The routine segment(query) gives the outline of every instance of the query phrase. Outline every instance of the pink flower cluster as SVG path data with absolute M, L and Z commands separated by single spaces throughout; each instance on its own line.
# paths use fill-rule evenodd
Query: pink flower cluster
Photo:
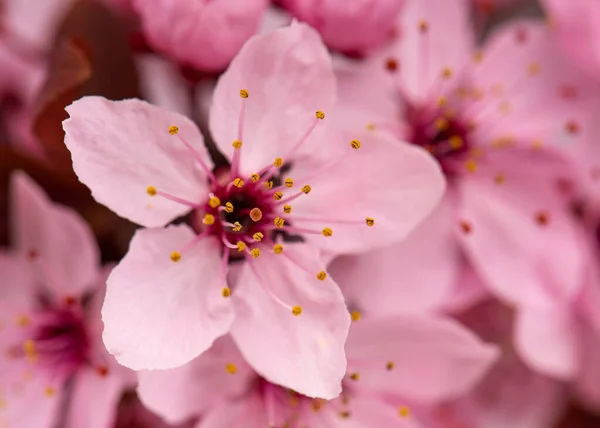
M 543 0 L 532 10 L 528 0 L 278 0 L 54 0 L 50 1 L 6 0 L 0 18 L 0 132 L 1 176 L 7 177 L 5 189 L 0 185 L 0 421 L 2 428 L 555 428 L 576 406 L 587 409 L 593 427 L 600 424 L 600 2 L 594 0 Z M 45 137 L 32 129 L 57 67 L 51 55 L 71 19 L 77 21 L 90 1 L 122 26 L 141 98 L 121 98 L 94 89 L 64 106 L 64 145 L 71 155 L 72 169 L 64 171 L 43 153 Z M 101 74 L 99 51 L 78 41 L 89 50 L 91 73 Z

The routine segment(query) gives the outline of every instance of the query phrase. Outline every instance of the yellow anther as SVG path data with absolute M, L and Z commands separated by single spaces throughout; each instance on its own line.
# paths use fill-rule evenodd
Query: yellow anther
M 400 406 L 398 411 L 400 416 L 403 418 L 406 418 L 410 416 L 410 409 L 406 406 Z
M 324 271 L 320 271 L 317 275 L 317 279 L 323 281 L 321 280 L 325 280 L 327 277 L 327 273 Z
M 498 184 L 503 184 L 505 181 L 505 176 L 502 174 L 497 174 L 494 178 L 495 183 Z
M 294 183 L 294 180 L 290 178 L 286 178 L 284 181 L 285 186 L 289 188 L 293 187 Z
M 279 244 L 274 244 L 273 248 L 273 252 L 276 254 L 281 254 L 283 251 L 283 245 Z
M 242 225 L 238 222 L 234 222 L 232 229 L 234 232 L 238 232 L 241 231 L 242 227 Z
M 367 131 L 374 131 L 376 128 L 375 124 L 371 123 L 370 123 L 365 126 L 365 127 Z
M 311 407 L 314 412 L 319 412 L 323 407 L 326 403 L 326 400 L 317 398 L 311 400 Z
M 443 78 L 448 79 L 452 77 L 453 75 L 453 70 L 450 68 L 447 67 L 442 70 L 442 74 Z
M 339 417 L 343 419 L 346 419 L 350 417 L 351 416 L 351 412 L 346 410 L 347 411 L 343 411 L 339 412 Z
M 476 51 L 473 56 L 473 61 L 477 64 L 481 63 L 481 62 L 483 59 L 483 53 L 480 51 Z
M 387 362 L 386 366 L 386 370 L 390 371 L 393 370 L 393 369 L 395 365 L 393 361 L 388 361 L 390 362 Z
M 473 160 L 469 160 L 465 162 L 465 167 L 468 172 L 472 173 L 476 172 L 477 168 L 478 167 L 476 162 Z
M 249 214 L 250 218 L 255 222 L 257 222 L 261 220 L 262 218 L 262 211 L 258 208 L 254 207 L 256 208 L 251 209 L 250 213 Z
M 157 193 L 157 189 L 153 186 L 148 186 L 146 190 L 147 194 L 151 196 L 155 196 Z
M 274 160 L 273 165 L 278 168 L 282 166 L 283 164 L 283 159 L 278 157 Z
M 322 230 L 322 234 L 327 237 L 328 237 L 332 236 L 333 232 L 330 228 L 327 227 Z
M 17 324 L 22 327 L 26 327 L 30 325 L 31 324 L 31 320 L 29 316 L 25 315 L 20 315 L 17 319 Z
M 35 354 L 36 352 L 35 342 L 33 340 L 29 339 L 27 340 L 25 340 L 23 344 L 23 349 L 26 354 Z
M 312 189 L 310 185 L 306 185 L 302 187 L 301 191 L 306 194 L 310 193 L 310 192 Z
M 440 107 L 444 107 L 447 103 L 447 98 L 443 96 L 440 96 L 438 99 L 438 104 Z
M 257 232 L 253 234 L 253 238 L 256 242 L 260 242 L 263 238 L 264 237 L 263 233 L 259 232 Z
M 361 315 L 360 311 L 356 310 L 354 311 L 352 311 L 350 315 L 351 315 L 351 320 L 355 322 L 359 321 L 361 319 Z
M 179 128 L 176 126 L 170 126 L 169 128 L 169 132 L 171 135 L 175 135 L 179 132 Z
M 274 220 L 274 223 L 277 228 L 281 228 L 283 227 L 285 223 L 285 219 L 284 219 L 280 217 L 276 217 Z
M 238 241 L 236 244 L 238 252 L 241 252 L 245 250 L 246 248 L 246 244 L 242 241 Z
M 225 298 L 227 298 L 231 296 L 231 289 L 228 287 L 224 287 L 222 290 L 222 296 Z
M 45 395 L 48 397 L 53 397 L 55 394 L 55 389 L 51 387 L 46 387 L 44 391 Z
M 360 377 L 359 373 L 353 373 L 350 375 L 350 379 L 353 379 L 351 380 L 356 381 L 360 379 Z
M 429 25 L 427 21 L 423 20 L 422 19 L 419 23 L 419 30 L 421 33 L 425 33 L 428 31 Z
M 273 198 L 276 200 L 281 200 L 283 197 L 283 193 L 279 191 L 274 194 L 273 193 Z
M 283 209 L 284 213 L 289 214 L 290 214 L 292 210 L 292 206 L 287 204 L 283 206 Z
M 249 97 L 249 93 L 248 90 L 244 89 L 241 89 L 240 92 L 240 97 L 244 98 L 248 98 Z
M 240 140 L 235 140 L 232 142 L 232 146 L 236 149 L 240 149 L 242 146 L 242 141 Z
M 449 127 L 449 122 L 446 118 L 442 117 L 438 117 L 434 122 L 434 125 L 436 129 L 440 132 L 446 131 Z
M 237 368 L 235 364 L 233 363 L 227 363 L 225 367 L 226 371 L 230 374 L 234 374 L 237 372 Z
M 253 248 L 250 252 L 253 258 L 257 258 L 259 257 L 261 253 L 260 254 L 260 249 L 256 248 Z
M 316 118 L 320 119 L 324 119 L 325 117 L 325 116 L 324 112 L 320 111 L 316 111 L 317 112 L 315 114 Z
M 535 62 L 534 62 L 530 64 L 529 63 L 528 70 L 527 68 L 529 75 L 534 76 L 538 75 L 540 71 L 540 67 L 539 63 Z
M 224 206 L 224 211 L 227 213 L 232 213 L 234 209 L 234 207 L 232 203 L 230 202 L 226 202 Z
M 244 183 L 244 182 L 241 178 L 237 177 L 239 178 L 234 179 L 233 184 L 235 187 L 239 188 L 243 187 Z
M 181 258 L 181 254 L 178 252 L 172 252 L 170 256 L 170 259 L 174 262 L 178 262 Z
M 255 183 L 259 181 L 260 180 L 260 176 L 257 174 L 255 173 L 251 175 L 251 179 L 253 183 Z
M 213 225 L 215 222 L 215 217 L 211 214 L 205 214 L 202 221 L 204 225 Z
M 273 181 L 271 180 L 267 181 L 265 181 L 265 185 L 267 189 L 272 189 L 273 187 Z
M 358 150 L 361 146 L 361 144 L 359 140 L 355 139 L 351 141 L 350 144 L 353 149 Z
M 375 222 L 374 218 L 367 217 L 365 220 L 366 224 L 370 227 L 374 226 Z
M 293 307 L 292 308 L 292 313 L 294 316 L 298 316 L 302 314 L 302 310 L 303 311 L 301 306 L 295 306 Z
M 209 199 L 209 206 L 213 208 L 217 208 L 221 203 L 221 201 L 218 197 L 214 196 Z
M 450 137 L 448 140 L 450 146 L 452 150 L 458 150 L 464 146 L 464 142 L 463 138 L 457 135 Z

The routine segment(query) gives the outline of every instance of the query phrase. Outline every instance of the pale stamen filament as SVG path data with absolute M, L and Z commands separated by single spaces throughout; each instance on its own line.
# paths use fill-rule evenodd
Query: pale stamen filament
M 216 178 L 208 166 L 205 162 L 200 154 L 187 140 L 177 133 L 176 135 L 179 140 L 188 148 L 196 160 L 212 182 L 214 183 L 216 182 Z
M 287 304 L 283 301 L 276 295 L 274 293 L 269 287 L 267 287 L 262 278 L 258 272 L 254 263 L 252 256 L 246 253 L 246 258 L 248 262 L 248 265 L 253 273 L 262 289 L 270 296 L 281 306 L 289 311 L 292 311 L 293 307 Z
M 157 190 L 155 190 L 155 195 L 160 196 L 164 198 L 180 204 L 189 207 L 193 209 L 198 209 L 203 207 L 203 205 L 195 203 L 177 196 L 168 193 L 163 191 Z

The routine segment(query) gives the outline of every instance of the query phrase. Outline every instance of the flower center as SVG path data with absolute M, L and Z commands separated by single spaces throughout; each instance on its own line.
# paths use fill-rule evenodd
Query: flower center
M 24 330 L 22 336 L 24 340 L 19 344 L 9 350 L 14 357 L 23 359 L 28 363 L 45 372 L 53 379 L 67 379 L 77 371 L 89 358 L 90 343 L 83 317 L 79 308 L 68 304 L 63 307 L 47 307 L 29 316 L 24 315 L 18 318 L 18 323 Z
M 408 106 L 406 117 L 410 127 L 408 141 L 422 147 L 432 154 L 439 162 L 446 175 L 451 175 L 457 172 L 457 166 L 463 164 L 470 151 L 469 136 L 469 128 L 464 121 L 449 110 L 445 111 L 441 108 L 430 109 Z

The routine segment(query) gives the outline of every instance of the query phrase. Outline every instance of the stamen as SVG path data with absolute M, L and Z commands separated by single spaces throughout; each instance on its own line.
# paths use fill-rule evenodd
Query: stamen
M 281 244 L 274 244 L 273 247 L 273 252 L 276 254 L 281 254 L 283 251 L 283 245 Z
M 238 222 L 237 221 L 233 223 L 233 227 L 232 228 L 234 232 L 238 232 L 241 231 L 242 227 L 242 225 Z
M 372 218 L 368 217 L 365 219 L 366 225 L 370 227 L 374 226 L 375 222 L 376 221 Z
M 245 121 L 246 104 L 246 100 L 249 96 L 249 92 L 245 89 L 241 89 L 240 92 L 240 96 L 242 99 L 238 121 L 238 131 L 237 138 L 232 144 L 234 151 L 231 164 L 231 171 L 232 175 L 236 175 L 239 173 L 241 160 L 241 150 L 243 138 L 244 125 Z
M 354 381 L 358 381 L 360 378 L 360 377 L 359 373 L 353 373 L 350 375 L 350 379 Z
M 389 361 L 386 365 L 386 370 L 390 371 L 393 370 L 393 369 L 395 365 L 393 361 Z
M 178 262 L 181 258 L 181 254 L 179 252 L 175 252 L 175 251 L 170 254 L 170 259 L 174 262 Z
M 234 147 L 234 149 L 238 149 L 239 150 L 242 146 L 243 144 L 241 140 L 234 140 L 232 143 L 232 147 Z
M 233 185 L 238 188 L 239 188 L 243 187 L 244 183 L 244 181 L 240 178 L 239 177 L 233 180 Z
M 352 311 L 350 315 L 351 315 L 351 320 L 354 322 L 356 322 L 360 320 L 361 318 L 361 312 L 357 310 L 353 311 Z
M 284 219 L 280 217 L 276 217 L 274 220 L 274 223 L 277 228 L 281 228 L 284 227 L 285 223 L 285 219 Z
M 326 237 L 328 237 L 332 236 L 333 232 L 330 228 L 327 227 L 322 230 L 322 234 Z
M 188 251 L 193 247 L 202 239 L 209 234 L 210 231 L 208 229 L 199 234 L 181 249 L 179 253 L 180 255 L 183 254 Z
M 317 279 L 322 281 L 326 279 L 327 277 L 327 273 L 324 271 L 320 271 L 317 275 Z
M 250 211 L 249 215 L 251 219 L 255 222 L 257 222 L 261 220 L 263 215 L 262 216 L 262 211 L 258 208 L 254 208 Z
M 273 197 L 274 199 L 279 201 L 280 200 L 283 198 L 283 193 L 279 191 L 274 194 L 273 193 Z
M 361 145 L 360 141 L 355 139 L 356 140 L 352 140 L 350 144 L 353 149 L 358 150 L 361 146 Z
M 293 187 L 294 183 L 294 180 L 290 178 L 286 178 L 284 182 L 285 186 L 289 188 Z
M 266 183 L 264 183 L 267 189 L 272 189 L 273 187 L 273 181 L 271 180 L 267 181 L 264 182 Z
M 231 289 L 228 287 L 224 287 L 222 290 L 222 296 L 225 298 L 227 298 L 231 296 Z
M 237 245 L 235 245 L 228 241 L 228 240 L 225 235 L 221 235 L 221 240 L 226 247 L 230 249 L 238 249 Z
M 265 292 L 271 296 L 279 305 L 288 310 L 292 311 L 292 307 L 284 302 L 267 287 L 263 280 L 261 276 L 258 272 L 254 263 L 250 258 L 248 265 L 258 282 Z
M 203 159 L 199 152 L 184 138 L 178 133 L 171 135 L 176 135 L 178 139 L 182 142 L 191 153 L 212 182 L 216 182 L 216 178 L 208 166 Z
M 217 208 L 221 203 L 220 199 L 218 197 L 214 196 L 212 196 L 209 200 L 209 206 L 212 208 Z
M 410 409 L 406 406 L 400 406 L 398 412 L 399 410 L 399 414 L 402 418 L 406 418 L 410 416 Z
M 250 250 L 250 254 L 251 254 L 253 258 L 257 258 L 259 257 L 261 253 L 260 254 L 260 249 L 256 248 L 254 248 Z
M 311 189 L 312 190 L 310 185 L 307 185 L 303 186 L 301 190 L 302 192 L 302 193 L 306 194 L 310 193 Z
M 238 241 L 236 244 L 236 245 L 238 252 L 243 252 L 246 248 L 246 244 L 242 241 Z
M 254 183 L 258 182 L 260 180 L 260 176 L 257 174 L 255 173 L 251 175 L 251 181 Z
M 197 209 L 202 207 L 201 205 L 187 200 L 156 189 L 154 186 L 149 186 L 146 191 L 151 196 L 160 196 L 164 198 L 180 204 L 194 209 Z
M 227 213 L 232 213 L 234 211 L 234 207 L 232 203 L 230 202 L 226 202 L 224 206 L 224 211 Z
M 301 306 L 294 306 L 291 310 L 293 315 L 296 316 L 298 316 L 302 314 L 303 310 Z
M 264 237 L 263 233 L 259 232 L 257 232 L 253 234 L 253 238 L 256 242 L 260 242 L 263 238 Z
M 420 93 L 424 93 L 426 88 L 425 86 L 427 81 L 429 80 L 429 36 L 428 38 L 429 25 L 427 21 L 423 20 L 419 22 L 420 44 L 419 67 L 420 69 L 418 74 L 420 78 L 419 79 L 418 86 Z
M 202 221 L 204 225 L 213 225 L 215 221 L 215 217 L 211 214 L 205 214 Z
M 274 160 L 273 165 L 274 167 L 279 168 L 283 165 L 283 159 L 279 157 Z
M 233 363 L 227 363 L 225 367 L 226 371 L 230 374 L 234 374 L 237 372 L 237 368 L 235 364 Z
M 291 206 L 286 204 L 286 205 L 283 206 L 283 210 L 285 214 L 290 214 L 292 212 L 292 208 Z

